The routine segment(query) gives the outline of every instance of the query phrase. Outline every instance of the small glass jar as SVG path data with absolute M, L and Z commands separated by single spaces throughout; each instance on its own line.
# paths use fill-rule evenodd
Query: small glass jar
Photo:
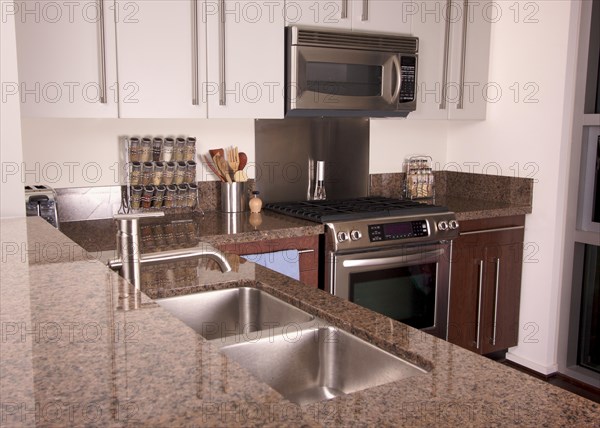
M 160 161 L 161 153 L 162 149 L 163 139 L 160 137 L 156 137 L 153 139 L 152 154 L 152 161 L 156 162 Z
M 188 185 L 187 202 L 187 206 L 193 209 L 196 205 L 198 197 L 197 192 L 198 194 L 198 188 L 197 184 L 193 183 Z
M 154 168 L 152 176 L 152 184 L 156 186 L 162 184 L 163 177 L 165 168 L 165 166 L 164 162 L 157 162 L 154 164 Z
M 142 166 L 141 183 L 144 186 L 152 184 L 152 180 L 153 168 L 154 166 L 152 162 L 144 162 Z
M 144 186 L 143 193 L 142 191 L 141 206 L 144 210 L 145 209 L 151 208 L 152 204 L 152 201 L 154 193 L 154 186 Z
M 143 162 L 148 162 L 152 161 L 152 140 L 148 137 L 144 137 L 141 141 L 141 150 L 140 161 Z
M 160 160 L 167 162 L 171 161 L 173 158 L 174 145 L 175 143 L 173 138 L 172 137 L 168 137 L 164 139 L 161 154 L 161 158 Z
M 168 185 L 169 185 L 173 184 L 175 173 L 177 166 L 178 165 L 174 162 L 167 162 L 163 176 L 163 184 Z
M 131 209 L 137 210 L 140 209 L 141 204 L 141 200 L 143 188 L 144 187 L 137 185 L 131 187 L 130 205 Z
M 196 176 L 196 169 L 197 165 L 195 161 L 190 160 L 186 162 L 186 167 L 184 175 L 184 182 L 187 183 L 191 183 L 195 182 Z
M 131 163 L 130 182 L 131 185 L 137 185 L 141 184 L 142 167 L 141 163 L 136 161 Z
M 163 206 L 166 208 L 172 208 L 174 207 L 175 199 L 177 191 L 177 186 L 173 185 L 168 185 L 167 187 L 166 185 L 166 190 L 163 202 Z M 164 230 L 168 233 L 170 231 L 166 230 Z
M 152 207 L 156 208 L 160 208 L 163 206 L 164 196 L 166 191 L 166 187 L 163 185 L 159 185 L 155 187 L 154 197 L 152 205 Z
M 186 168 L 187 166 L 185 162 L 184 161 L 181 161 L 177 162 L 177 167 L 175 172 L 174 183 L 178 185 L 183 183 L 186 172 Z
M 178 137 L 176 140 L 175 144 L 174 153 L 174 159 L 172 160 L 178 161 L 182 161 L 185 159 L 184 158 L 186 139 L 182 137 Z
M 188 137 L 186 140 L 185 144 L 184 159 L 186 161 L 192 161 L 195 159 L 196 149 L 196 138 L 194 137 Z
M 177 192 L 175 206 L 179 208 L 183 208 L 187 206 L 187 195 L 189 186 L 186 184 L 181 184 L 177 186 Z
M 137 137 L 133 137 L 129 139 L 129 161 L 132 162 L 139 162 L 140 160 L 140 154 L 141 149 L 140 144 L 140 139 Z

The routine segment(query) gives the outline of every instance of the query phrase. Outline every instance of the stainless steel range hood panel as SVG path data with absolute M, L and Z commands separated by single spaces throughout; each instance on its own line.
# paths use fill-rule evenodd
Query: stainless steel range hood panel
M 328 199 L 340 199 L 367 196 L 369 184 L 369 120 L 365 118 L 287 118 L 282 120 L 255 120 L 256 187 L 261 193 L 261 199 L 266 202 L 279 202 L 307 200 L 314 190 L 314 170 L 317 159 L 326 161 L 325 182 Z

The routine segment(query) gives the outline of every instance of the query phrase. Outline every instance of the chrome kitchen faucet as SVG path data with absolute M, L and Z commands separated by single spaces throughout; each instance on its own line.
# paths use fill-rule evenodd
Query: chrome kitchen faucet
M 160 251 L 141 255 L 140 246 L 139 219 L 144 218 L 164 217 L 164 212 L 150 212 L 152 213 L 118 214 L 113 217 L 117 224 L 117 250 L 116 258 L 108 262 L 108 266 L 114 270 L 119 272 L 122 277 L 134 285 L 136 293 L 141 290 L 141 265 L 147 263 L 186 259 L 196 257 L 207 257 L 216 261 L 222 272 L 231 272 L 231 267 L 224 254 L 209 244 L 203 243 L 195 247 L 174 250 Z M 128 297 L 127 291 L 123 297 Z

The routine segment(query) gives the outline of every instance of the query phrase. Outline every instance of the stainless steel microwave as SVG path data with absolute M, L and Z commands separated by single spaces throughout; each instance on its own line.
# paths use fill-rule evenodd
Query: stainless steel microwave
M 405 116 L 416 108 L 416 87 L 418 67 L 418 37 L 352 32 L 337 32 L 309 29 L 293 26 L 286 29 L 286 116 L 350 116 L 373 117 Z

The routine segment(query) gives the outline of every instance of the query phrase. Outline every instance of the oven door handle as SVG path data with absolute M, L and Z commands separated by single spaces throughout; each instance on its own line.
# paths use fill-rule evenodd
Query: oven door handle
M 431 258 L 436 258 L 442 256 L 446 250 L 442 249 L 438 249 L 436 250 L 398 256 L 379 258 L 360 259 L 352 260 L 346 260 L 342 262 L 343 267 L 359 267 L 378 266 L 401 263 L 405 265 L 417 261 L 424 262 Z

